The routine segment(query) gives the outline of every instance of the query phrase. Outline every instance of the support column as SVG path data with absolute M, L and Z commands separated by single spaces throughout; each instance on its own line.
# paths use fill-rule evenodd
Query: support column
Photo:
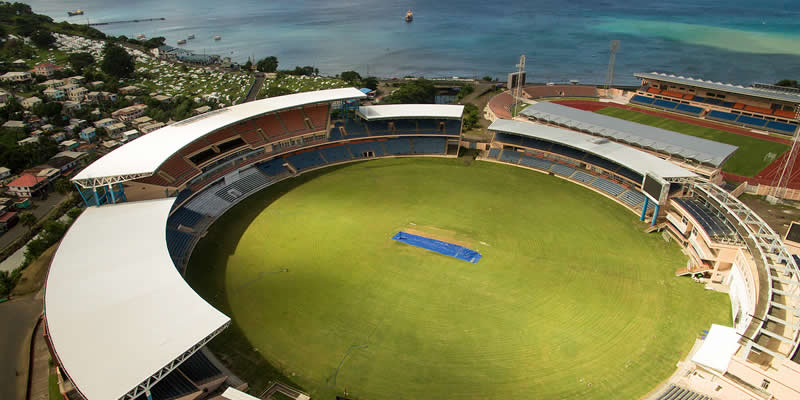
M 657 218 L 659 211 L 660 208 L 658 204 L 656 204 L 654 210 L 654 211 L 651 222 L 651 226 L 655 226 L 656 224 Z
M 100 205 L 99 197 L 97 191 L 97 187 L 93 187 L 93 191 L 94 195 L 95 205 L 98 206 Z
M 640 219 L 640 221 L 644 221 L 646 216 L 647 207 L 649 203 L 649 198 L 647 197 L 645 197 L 644 203 L 642 209 Z
M 153 399 L 150 391 L 148 389 L 145 393 L 148 400 L 152 400 Z
M 110 192 L 111 198 L 111 202 L 112 204 L 116 204 L 116 200 L 114 192 L 113 184 L 110 184 L 108 187 Z
M 89 200 L 86 200 L 86 196 L 83 195 L 83 191 L 81 191 L 81 187 L 76 183 L 72 183 L 75 185 L 75 189 L 79 192 L 78 193 L 81 197 L 82 200 L 83 198 L 83 204 L 87 205 L 85 206 L 88 207 L 89 207 Z

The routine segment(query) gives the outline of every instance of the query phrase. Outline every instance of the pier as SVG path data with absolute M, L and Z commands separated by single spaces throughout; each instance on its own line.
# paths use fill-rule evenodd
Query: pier
M 107 22 L 91 23 L 87 23 L 88 26 L 99 26 L 115 24 L 133 23 L 144 22 L 157 21 L 161 21 L 165 20 L 164 16 L 159 18 L 155 18 L 137 19 L 130 20 L 114 21 Z

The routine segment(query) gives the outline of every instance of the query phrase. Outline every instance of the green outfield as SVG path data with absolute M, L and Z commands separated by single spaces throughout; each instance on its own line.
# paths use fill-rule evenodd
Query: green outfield
M 722 166 L 723 171 L 739 175 L 752 177 L 769 165 L 772 161 L 789 149 L 787 145 L 771 141 L 691 124 L 616 107 L 607 107 L 596 111 L 602 114 L 639 123 L 673 131 L 714 141 L 733 145 L 739 147 L 736 151 Z
M 199 243 L 188 265 L 187 280 L 202 296 L 233 319 L 232 326 L 211 342 L 211 348 L 259 393 L 274 378 L 298 386 L 317 399 L 332 399 L 346 390 L 353 399 L 633 399 L 642 396 L 674 372 L 676 361 L 685 357 L 700 332 L 714 323 L 730 324 L 730 306 L 727 295 L 703 290 L 703 286 L 673 274 L 687 262 L 677 245 L 665 242 L 660 234 L 645 234 L 636 214 L 597 193 L 558 178 L 507 165 L 449 159 L 417 158 L 376 160 L 332 168 L 285 181 L 248 198 L 222 217 Z M 390 240 L 397 231 L 410 230 L 468 246 L 484 255 L 476 265 Z

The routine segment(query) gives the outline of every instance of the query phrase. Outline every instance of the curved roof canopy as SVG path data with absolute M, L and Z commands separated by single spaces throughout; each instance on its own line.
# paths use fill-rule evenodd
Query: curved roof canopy
M 50 340 L 59 361 L 78 390 L 88 399 L 119 399 L 160 371 L 168 370 L 190 350 L 208 341 L 231 322 L 229 318 L 211 306 L 190 288 L 176 269 L 168 252 L 166 240 L 166 223 L 174 198 L 163 199 L 87 208 L 69 229 L 53 258 L 47 280 L 45 296 L 45 316 Z
M 656 151 L 673 155 L 718 167 L 739 148 L 731 145 L 712 141 L 671 131 L 570 107 L 550 102 L 539 102 L 524 109 L 521 114 L 529 117 L 563 125 L 575 129 L 583 129 L 598 135 Z
M 510 120 L 498 119 L 489 126 L 489 130 L 538 139 L 560 144 L 581 150 L 609 160 L 626 167 L 642 175 L 649 172 L 664 178 L 695 177 L 694 173 L 670 162 L 648 153 L 631 147 L 601 138 L 560 128 L 529 122 Z
M 650 73 L 635 73 L 634 76 L 640 79 L 647 79 L 660 81 L 718 91 L 731 93 L 769 100 L 775 100 L 796 103 L 800 103 L 800 93 L 789 91 L 780 91 L 757 87 L 749 86 L 736 85 L 728 83 L 716 82 L 691 77 L 677 76 L 671 74 L 652 72 Z
M 426 104 L 398 104 L 394 105 L 388 105 L 366 106 L 359 107 L 358 114 L 366 120 L 398 119 L 407 118 L 434 118 L 459 119 L 462 117 L 464 106 L 460 105 Z
M 133 141 L 113 151 L 91 164 L 76 175 L 72 180 L 84 187 L 90 187 L 149 176 L 155 173 L 159 166 L 180 149 L 207 134 L 238 122 L 265 114 L 310 104 L 353 99 L 361 99 L 367 97 L 356 88 L 341 88 L 293 94 L 260 100 L 220 109 L 193 117 L 159 129 Z

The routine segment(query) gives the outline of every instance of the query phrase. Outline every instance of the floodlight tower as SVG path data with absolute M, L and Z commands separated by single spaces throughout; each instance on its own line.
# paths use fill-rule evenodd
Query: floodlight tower
M 512 87 L 512 94 L 514 97 L 514 103 L 512 113 L 512 117 L 516 117 L 518 113 L 518 104 L 520 99 L 522 95 L 522 77 L 525 70 L 526 59 L 526 55 L 521 55 L 519 63 L 515 66 L 518 68 L 516 80 L 512 80 L 512 82 L 516 81 L 516 88 Z
M 615 60 L 616 54 L 619 48 L 620 44 L 620 40 L 612 40 L 610 46 L 610 56 L 607 73 L 605 86 L 606 92 L 606 96 L 610 97 L 609 94 L 609 90 L 613 84 L 614 76 Z
M 790 151 L 781 169 L 781 173 L 773 182 L 772 188 L 769 195 L 766 196 L 767 201 L 773 204 L 778 202 L 782 195 L 785 195 L 789 185 L 792 175 L 795 162 L 800 151 L 800 127 L 799 125 L 794 134 Z M 795 106 L 795 120 L 800 120 L 800 104 Z

